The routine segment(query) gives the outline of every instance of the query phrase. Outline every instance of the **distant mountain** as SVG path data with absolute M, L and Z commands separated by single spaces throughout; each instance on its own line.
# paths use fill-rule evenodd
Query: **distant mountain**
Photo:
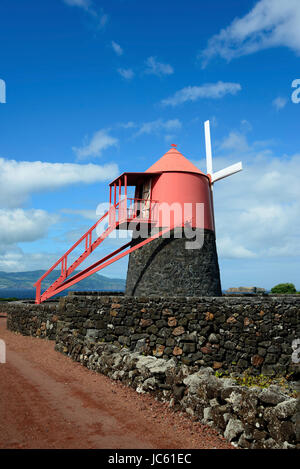
M 46 272 L 43 270 L 35 270 L 37 271 L 17 272 L 6 272 L 0 271 L 0 297 L 9 297 L 13 296 L 19 298 L 25 298 L 34 297 L 35 290 L 34 283 Z M 125 291 L 125 279 L 118 279 L 110 278 L 96 273 L 91 276 L 68 288 L 65 292 L 61 292 L 65 295 L 69 291 Z M 42 291 L 46 290 L 60 275 L 60 270 L 55 270 L 49 274 L 42 283 Z M 74 271 L 73 275 L 80 272 L 78 271 Z

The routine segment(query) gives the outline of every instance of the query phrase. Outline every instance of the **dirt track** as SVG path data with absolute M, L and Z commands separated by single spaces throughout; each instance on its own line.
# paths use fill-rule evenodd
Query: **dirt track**
M 174 412 L 164 404 L 156 401 L 150 396 L 138 394 L 133 390 L 100 374 L 92 372 L 55 351 L 53 342 L 31 337 L 24 337 L 6 330 L 6 319 L 1 318 L 0 323 L 0 338 L 6 342 L 7 352 L 7 362 L 0 365 L 0 448 L 56 448 L 143 449 L 188 449 L 233 448 L 230 444 L 216 434 L 211 428 L 191 421 L 186 417 Z

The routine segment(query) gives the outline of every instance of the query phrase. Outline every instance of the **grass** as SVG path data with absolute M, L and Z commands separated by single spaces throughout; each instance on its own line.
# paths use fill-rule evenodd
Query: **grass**
M 7 302 L 16 301 L 19 299 L 17 298 L 0 298 L 0 302 Z

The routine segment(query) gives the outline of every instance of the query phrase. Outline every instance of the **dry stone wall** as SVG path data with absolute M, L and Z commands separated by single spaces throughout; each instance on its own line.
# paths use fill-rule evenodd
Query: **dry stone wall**
M 87 338 L 83 343 L 77 341 L 75 337 L 69 336 L 66 342 L 57 344 L 56 349 L 66 354 L 91 370 L 102 373 L 115 380 L 119 380 L 126 385 L 132 387 L 139 393 L 151 393 L 162 401 L 169 402 L 169 406 L 187 413 L 193 418 L 218 430 L 229 441 L 235 446 L 247 449 L 265 448 L 276 449 L 300 449 L 300 412 L 298 400 L 276 384 L 264 389 L 257 387 L 249 388 L 239 385 L 231 378 L 217 378 L 213 369 L 209 367 L 203 367 L 198 370 L 194 367 L 178 364 L 174 358 L 168 360 L 151 356 L 145 356 L 138 352 L 131 352 L 126 348 L 121 349 L 115 345 L 95 342 L 91 338 Z
M 40 305 L 24 301 L 19 301 L 10 303 L 2 304 L 0 306 L 0 312 L 4 312 L 7 313 L 7 328 L 12 331 L 18 332 L 26 336 L 31 336 L 49 339 L 50 340 L 56 340 L 56 331 L 57 327 L 59 306 L 57 302 L 49 303 L 44 303 Z
M 157 398 L 168 401 L 169 405 L 187 412 L 191 417 L 215 428 L 236 446 L 243 448 L 300 448 L 300 426 L 299 392 L 299 365 L 292 360 L 292 342 L 300 337 L 300 297 L 281 297 L 163 298 L 137 298 L 122 296 L 100 296 L 95 294 L 72 293 L 61 299 L 59 304 L 51 303 L 39 305 L 16 303 L 0 306 L 0 310 L 8 312 L 8 328 L 22 334 L 55 340 L 56 350 L 94 370 L 133 387 L 138 392 L 152 392 Z M 241 373 L 247 370 L 256 376 L 261 373 L 271 376 L 279 376 L 293 373 L 294 381 L 286 390 L 274 384 L 264 390 L 258 387 L 248 388 L 229 377 L 217 377 L 216 373 L 226 372 Z
M 91 337 L 96 341 L 127 347 L 132 351 L 138 351 L 145 354 L 167 359 L 174 358 L 176 362 L 189 366 L 208 366 L 217 370 L 241 372 L 249 368 L 253 374 L 276 375 L 284 375 L 295 371 L 295 365 L 291 359 L 293 351 L 292 347 L 293 341 L 300 337 L 300 298 L 291 297 L 283 298 L 272 297 L 180 298 L 163 298 L 105 297 L 73 295 L 61 299 L 60 310 L 60 324 L 56 341 L 64 343 L 67 336 L 74 334 L 79 342 Z

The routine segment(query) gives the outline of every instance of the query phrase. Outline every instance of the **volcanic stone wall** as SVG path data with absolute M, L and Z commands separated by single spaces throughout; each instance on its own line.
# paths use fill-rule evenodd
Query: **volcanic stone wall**
M 156 298 L 138 298 L 122 296 L 102 296 L 70 293 L 69 296 L 60 299 L 60 303 L 45 303 L 38 305 L 18 302 L 0 306 L 0 310 L 8 312 L 8 329 L 28 335 L 51 339 L 65 346 L 70 337 L 76 339 L 77 344 L 89 338 L 97 342 L 109 343 L 148 355 L 166 359 L 174 358 L 178 363 L 200 367 L 209 366 L 215 369 L 242 372 L 249 368 L 253 374 L 284 375 L 295 371 L 292 355 L 294 351 L 292 347 L 293 341 L 300 338 L 300 297 L 293 296 L 275 297 L 248 297 Z
M 300 366 L 292 361 L 292 342 L 300 336 L 300 297 L 264 297 L 180 298 L 139 298 L 72 293 L 61 299 L 59 304 L 52 303 L 37 305 L 19 302 L 0 306 L 0 313 L 8 312 L 8 329 L 24 334 L 56 340 L 55 349 L 92 370 L 102 373 L 135 389 L 139 393 L 150 392 L 176 409 L 181 409 L 196 419 L 215 428 L 236 446 L 243 448 L 300 448 L 300 424 L 299 385 L 296 381 Z M 267 388 L 242 386 L 234 377 L 250 368 L 252 374 L 283 375 L 293 372 L 291 384 L 279 384 L 282 380 L 275 377 L 272 384 Z M 222 372 L 228 370 L 236 372 L 229 377 L 220 377 Z
M 296 382 L 284 385 L 272 384 L 264 389 L 259 386 L 247 386 L 239 385 L 235 379 L 217 376 L 211 367 L 201 367 L 197 372 L 193 366 L 188 366 L 177 363 L 174 358 L 167 360 L 150 356 L 145 356 L 138 352 L 131 352 L 126 348 L 120 348 L 111 344 L 94 342 L 92 338 L 86 338 L 83 343 L 76 342 L 76 338 L 69 337 L 64 346 L 57 344 L 56 349 L 89 369 L 103 374 L 114 380 L 120 380 L 125 386 L 130 386 L 139 393 L 150 393 L 176 410 L 184 411 L 195 420 L 199 420 L 204 424 L 211 426 L 235 446 L 248 449 L 264 448 L 281 449 L 300 449 L 300 423 L 299 386 Z
M 159 238 L 131 253 L 129 259 L 126 288 L 126 295 L 135 296 L 142 296 L 159 295 L 166 297 L 185 296 L 222 296 L 219 269 L 215 238 L 215 234 L 210 230 L 198 230 L 194 239 L 185 237 L 180 231 L 168 238 Z M 203 246 L 196 247 L 197 240 L 203 239 Z M 142 240 L 138 238 L 132 241 L 132 247 Z M 186 243 L 190 243 L 193 249 L 187 249 Z M 181 238 L 176 238 L 179 234 Z
M 13 302 L 13 303 L 0 304 L 0 313 L 7 313 L 7 328 L 12 331 L 18 332 L 26 336 L 31 336 L 49 339 L 50 340 L 56 340 L 56 333 L 58 317 L 58 303 L 46 303 L 39 305 L 23 302 Z
M 294 340 L 300 337 L 300 297 L 269 297 L 173 298 L 163 298 L 104 297 L 75 295 L 60 299 L 59 316 L 56 341 L 66 347 L 66 343 L 71 337 L 77 344 L 89 338 L 97 342 L 110 343 L 149 355 L 167 359 L 174 358 L 178 363 L 200 367 L 209 366 L 215 369 L 242 372 L 248 368 L 255 374 L 276 375 L 284 375 L 295 371 L 295 364 L 292 360 L 293 349 L 292 344 Z

